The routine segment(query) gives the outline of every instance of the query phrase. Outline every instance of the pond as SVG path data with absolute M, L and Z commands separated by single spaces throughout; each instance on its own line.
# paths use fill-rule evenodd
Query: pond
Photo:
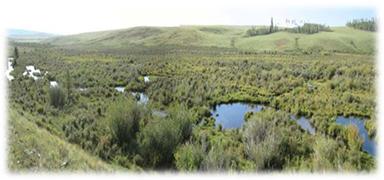
M 268 107 L 260 104 L 240 103 L 233 103 L 231 104 L 222 104 L 215 106 L 211 112 L 213 116 L 216 120 L 216 125 L 221 124 L 223 128 L 223 129 L 240 128 L 241 128 L 245 121 L 244 116 L 247 112 L 258 112 Z M 307 118 L 303 116 L 297 117 L 293 115 L 292 114 L 291 119 L 296 121 L 299 126 L 311 134 L 315 134 L 315 130 L 312 126 Z
M 31 65 L 27 65 L 29 66 L 26 66 L 26 70 L 23 74 L 23 76 L 26 76 L 31 77 L 35 80 L 41 79 L 42 78 L 41 75 L 41 71 L 39 69 L 35 69 L 35 66 Z
M 132 95 L 137 99 L 138 103 L 143 104 L 147 104 L 147 103 L 149 99 L 147 95 L 146 95 L 142 92 L 131 92 Z M 123 93 L 125 91 L 125 87 L 123 86 L 116 86 L 115 89 L 116 90 L 119 92 Z
M 241 128 L 244 123 L 244 116 L 246 112 L 258 112 L 262 110 L 264 106 L 262 105 L 255 105 L 244 103 L 234 103 L 230 104 L 223 104 L 215 106 L 211 112 L 216 120 L 216 125 L 221 124 L 223 128 L 224 129 L 237 128 Z
M 88 88 L 84 87 L 78 87 L 77 90 L 83 92 L 88 90 Z
M 14 69 L 12 65 L 13 58 L 8 58 L 8 67 L 6 71 L 6 75 L 8 80 L 11 81 L 15 78 L 11 75 L 10 74 Z
M 131 92 L 131 93 L 135 98 L 139 104 L 141 104 L 146 105 L 148 103 L 149 99 L 147 95 L 143 92 Z M 153 115 L 160 117 L 165 117 L 167 116 L 167 112 L 159 110 L 152 110 Z M 116 86 L 115 89 L 119 92 L 123 92 L 125 91 L 125 87 L 121 86 Z M 80 92 L 81 91 L 87 90 L 87 88 L 79 88 Z
M 299 118 L 295 117 L 297 116 L 291 115 L 291 119 L 296 121 L 297 124 L 303 129 L 313 135 L 315 134 L 315 128 L 313 128 L 309 121 L 309 119 L 304 116 L 300 116 Z
M 144 76 L 144 82 L 146 83 L 150 81 L 148 76 Z
M 350 117 L 338 116 L 336 119 L 336 123 L 341 125 L 346 126 L 351 125 L 351 124 L 356 126 L 357 127 L 359 132 L 359 136 L 363 139 L 363 145 L 362 149 L 368 153 L 372 155 L 376 155 L 376 146 L 375 142 L 371 139 L 369 138 L 368 133 L 364 125 L 364 121 L 360 118 L 356 117 Z
M 124 92 L 125 88 L 124 86 L 116 86 L 115 89 L 116 90 L 119 92 Z
M 50 81 L 50 87 L 57 87 L 58 85 L 57 81 Z
M 147 104 L 147 103 L 149 99 L 147 95 L 146 95 L 142 92 L 131 92 L 132 95 L 137 99 L 138 103 L 143 104 Z
M 164 118 L 165 116 L 166 118 L 167 114 L 165 111 L 157 110 L 152 110 L 153 115 Z

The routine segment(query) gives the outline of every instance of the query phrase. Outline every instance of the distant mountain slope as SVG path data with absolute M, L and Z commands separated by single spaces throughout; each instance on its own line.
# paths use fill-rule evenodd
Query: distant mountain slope
M 23 116 L 11 109 L 10 111 L 9 130 L 9 147 L 8 154 L 9 152 L 8 167 L 13 171 L 35 171 L 60 170 L 83 171 L 115 171 L 122 168 L 107 164 L 98 158 L 89 154 L 80 148 L 65 141 L 56 136 L 53 135 L 46 130 L 38 127 L 36 124 L 27 119 L 25 113 Z
M 40 40 L 50 38 L 58 35 L 43 32 L 33 31 L 21 29 L 8 29 L 7 32 L 7 37 L 13 40 L 23 41 L 34 40 Z
M 59 46 L 72 46 L 92 48 L 125 48 L 129 45 L 158 46 L 169 45 L 192 46 L 209 46 L 231 48 L 236 48 L 241 50 L 262 51 L 268 50 L 277 51 L 285 51 L 294 50 L 298 48 L 309 51 L 320 50 L 360 53 L 371 53 L 375 51 L 375 33 L 357 30 L 346 27 L 333 27 L 331 32 L 322 32 L 315 34 L 299 34 L 284 32 L 279 32 L 267 35 L 262 35 L 250 37 L 245 36 L 247 30 L 251 26 L 181 26 L 177 27 L 137 27 L 126 29 L 97 32 L 85 33 L 67 36 L 63 36 L 51 38 L 44 41 Z

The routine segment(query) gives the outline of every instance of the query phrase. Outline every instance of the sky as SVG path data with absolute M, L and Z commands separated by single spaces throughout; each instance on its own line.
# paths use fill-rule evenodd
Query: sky
M 149 1 L 145 0 L 139 1 L 109 0 L 102 1 L 90 0 L 71 0 L 61 1 L 37 0 L 31 1 L 17 0 L 7 1 L 3 7 L 4 11 L 3 19 L 5 28 L 12 28 L 32 30 L 64 35 L 95 31 L 127 28 L 137 26 L 168 26 L 191 25 L 256 25 L 269 24 L 271 18 L 282 21 L 286 19 L 306 20 L 310 22 L 324 24 L 332 26 L 342 26 L 348 21 L 355 18 L 367 18 L 376 17 L 376 10 L 374 6 L 355 4 L 351 1 L 344 1 L 344 3 L 334 4 L 329 5 L 330 1 L 324 0 L 309 4 L 308 1 L 280 1 L 272 0 L 258 1 L 263 3 L 258 3 L 240 0 L 232 1 L 203 1 L 196 0 L 192 1 L 171 1 L 167 4 L 168 0 L 156 1 Z

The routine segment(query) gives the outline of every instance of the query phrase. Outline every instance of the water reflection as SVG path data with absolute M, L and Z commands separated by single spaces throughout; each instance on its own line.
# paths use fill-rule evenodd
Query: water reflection
M 257 112 L 261 111 L 264 107 L 263 105 L 257 105 L 242 103 L 234 103 L 230 104 L 224 104 L 218 105 L 214 107 L 211 113 L 212 113 L 216 120 L 216 125 L 221 124 L 223 128 L 223 129 L 234 128 L 241 128 L 244 123 L 244 116 L 246 112 Z
M 371 139 L 369 138 L 368 133 L 364 125 L 364 121 L 360 118 L 356 117 L 350 117 L 338 116 L 336 119 L 336 123 L 344 126 L 353 125 L 357 127 L 359 132 L 359 136 L 364 140 L 362 149 L 372 155 L 376 155 L 376 146 L 375 142 Z
M 303 116 L 298 117 L 300 118 L 295 117 L 297 116 L 291 115 L 291 119 L 295 120 L 298 125 L 303 129 L 313 135 L 315 134 L 315 130 L 310 123 L 308 118 L 307 118 Z

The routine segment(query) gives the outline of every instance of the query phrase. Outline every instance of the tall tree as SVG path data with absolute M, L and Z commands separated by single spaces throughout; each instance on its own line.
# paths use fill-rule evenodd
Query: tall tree
M 270 31 L 268 32 L 272 33 L 274 25 L 273 24 L 273 17 L 271 17 L 271 20 Z
M 66 75 L 66 80 L 65 84 L 67 92 L 67 96 L 69 101 L 72 101 L 72 96 L 71 98 L 72 90 L 72 82 L 69 71 L 67 68 Z
M 13 66 L 17 65 L 17 59 L 19 58 L 19 54 L 18 49 L 16 46 L 14 49 L 14 53 Z
M 369 19 L 355 19 L 351 21 L 346 24 L 349 28 L 350 27 L 357 29 L 368 31 L 376 31 L 376 20 L 373 18 Z

